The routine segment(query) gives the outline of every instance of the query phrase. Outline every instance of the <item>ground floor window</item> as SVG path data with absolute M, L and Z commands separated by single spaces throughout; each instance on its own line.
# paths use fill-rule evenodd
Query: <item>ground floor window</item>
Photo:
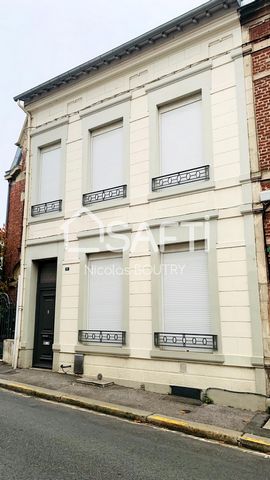
M 105 330 L 114 331 L 122 330 L 123 326 L 123 262 L 122 257 L 105 257 L 101 258 L 89 259 L 88 266 L 88 323 L 87 328 L 90 330 Z
M 162 254 L 162 314 L 163 328 L 164 332 L 179 333 L 202 334 L 211 334 L 211 324 L 209 302 L 208 267 L 208 253 L 203 249 L 193 251 L 169 251 Z

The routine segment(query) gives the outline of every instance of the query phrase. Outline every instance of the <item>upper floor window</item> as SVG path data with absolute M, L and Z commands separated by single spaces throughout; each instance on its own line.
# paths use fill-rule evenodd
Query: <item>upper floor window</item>
M 105 128 L 93 131 L 91 135 L 91 146 L 92 168 L 92 184 L 93 190 L 99 190 L 123 184 L 124 180 L 123 149 L 123 128 L 122 123 Z
M 91 192 L 83 195 L 83 204 L 90 204 L 126 196 L 125 174 L 124 157 L 123 123 L 121 122 L 106 127 L 94 130 L 90 134 L 90 158 L 91 166 L 90 170 L 91 184 Z
M 202 106 L 201 98 L 197 97 L 163 107 L 159 108 L 160 132 L 160 176 L 153 179 L 153 190 L 158 190 L 164 188 L 207 179 L 209 178 L 209 167 L 206 163 L 204 156 L 203 135 Z
M 40 151 L 40 164 L 39 187 L 39 203 L 48 202 L 56 200 L 61 197 L 61 144 L 59 143 L 50 147 L 42 148 Z
M 160 110 L 160 146 L 161 168 L 161 175 L 193 168 L 204 165 L 203 152 L 202 117 L 202 101 L 199 99 L 190 103 L 174 105 Z
M 37 197 L 37 205 L 32 206 L 32 217 L 43 213 L 50 213 L 56 211 L 60 211 L 62 207 L 62 190 L 61 153 L 61 142 L 48 147 L 41 148 L 39 152 L 38 171 L 38 185 L 36 199 Z

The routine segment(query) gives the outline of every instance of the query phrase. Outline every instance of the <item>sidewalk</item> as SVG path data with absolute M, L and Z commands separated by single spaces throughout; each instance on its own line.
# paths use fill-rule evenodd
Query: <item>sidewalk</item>
M 77 384 L 75 376 L 37 369 L 18 369 L 14 372 L 9 365 L 0 364 L 0 387 L 24 393 L 75 405 L 113 415 L 128 418 L 182 431 L 199 436 L 223 441 L 227 443 L 244 445 L 262 451 L 270 453 L 270 429 L 261 428 L 270 416 L 264 412 L 255 413 L 248 410 L 237 409 L 210 404 L 195 405 L 182 402 L 178 396 L 163 395 L 114 385 L 101 388 L 96 386 Z

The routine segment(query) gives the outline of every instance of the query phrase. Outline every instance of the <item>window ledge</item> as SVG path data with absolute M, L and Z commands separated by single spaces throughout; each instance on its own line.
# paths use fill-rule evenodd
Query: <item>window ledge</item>
M 92 205 L 85 205 L 84 209 L 85 208 L 89 209 L 90 212 L 98 211 L 103 210 L 107 210 L 113 208 L 119 208 L 130 205 L 129 204 L 129 199 L 125 198 L 124 199 L 110 200 L 105 201 L 107 202 L 95 203 L 97 204 L 93 203 Z
M 188 185 L 171 187 L 155 192 L 151 192 L 148 196 L 148 201 L 157 201 L 163 198 L 168 198 L 175 197 L 176 195 L 180 196 L 185 195 L 196 193 L 203 191 L 213 190 L 215 187 L 215 181 L 207 181 L 205 182 L 199 182 L 195 185 L 192 183 Z
M 44 245 L 45 244 L 60 242 L 64 242 L 64 235 L 56 235 L 54 236 L 44 236 L 40 238 L 31 238 L 26 240 L 26 246 Z
M 123 347 L 115 347 L 102 345 L 92 345 L 90 346 L 82 344 L 80 344 L 75 346 L 75 351 L 76 353 L 80 353 L 94 355 L 109 356 L 126 357 L 130 356 L 130 349 Z
M 150 353 L 151 358 L 154 358 L 168 360 L 174 360 L 191 362 L 206 363 L 220 363 L 218 364 L 224 363 L 225 359 L 224 360 L 224 355 L 216 353 L 206 352 L 193 352 L 177 351 L 153 349 Z
M 28 224 L 44 223 L 45 222 L 57 220 L 62 219 L 64 219 L 64 214 L 63 210 L 59 212 L 54 212 L 43 214 L 39 215 L 41 216 L 32 217 L 30 214 L 29 217 Z

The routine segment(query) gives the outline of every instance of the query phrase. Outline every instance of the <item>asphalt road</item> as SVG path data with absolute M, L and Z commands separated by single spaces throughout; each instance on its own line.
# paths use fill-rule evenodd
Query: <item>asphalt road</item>
M 111 480 L 119 479 L 132 480 L 252 480 L 270 480 L 270 459 L 264 456 L 191 438 L 182 434 L 158 429 L 148 426 L 131 423 L 110 417 L 95 414 L 0 390 L 0 479 L 13 480 Z

